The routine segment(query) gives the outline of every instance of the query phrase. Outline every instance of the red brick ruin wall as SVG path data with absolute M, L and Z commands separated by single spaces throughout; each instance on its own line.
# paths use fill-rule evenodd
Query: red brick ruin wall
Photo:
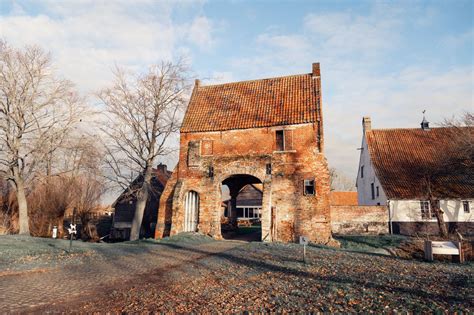
M 236 130 L 217 132 L 181 133 L 180 152 L 179 161 L 161 197 L 156 233 L 157 238 L 176 234 L 184 230 L 184 194 L 190 190 L 198 192 L 200 199 L 198 232 L 221 238 L 220 221 L 222 213 L 221 200 L 221 184 L 228 176 L 239 174 L 250 175 L 259 179 L 263 184 L 262 221 L 262 237 L 264 241 L 277 241 L 290 242 L 295 241 L 301 236 L 308 236 L 313 242 L 326 243 L 331 239 L 331 232 L 329 202 L 329 175 L 327 162 L 323 154 L 318 148 L 323 146 L 321 142 L 318 146 L 317 127 L 314 123 L 297 125 L 285 126 L 285 142 L 290 148 L 286 151 L 276 153 L 275 132 L 283 127 L 274 127 Z M 315 179 L 316 187 L 316 195 L 306 197 L 303 193 L 303 184 L 305 179 Z M 266 174 L 266 164 L 271 164 L 271 175 Z M 214 170 L 213 178 L 208 175 L 210 165 Z M 188 156 L 190 145 L 194 151 Z
M 386 206 L 331 206 L 331 224 L 333 233 L 338 234 L 385 234 L 389 232 L 388 211 Z

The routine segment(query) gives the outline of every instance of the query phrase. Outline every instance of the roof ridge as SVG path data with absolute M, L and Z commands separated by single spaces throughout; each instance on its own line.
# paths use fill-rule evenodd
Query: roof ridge
M 367 130 L 367 132 L 376 131 L 382 131 L 401 130 L 423 130 L 419 127 L 415 128 L 415 127 L 411 128 L 374 128 L 370 130 Z M 442 126 L 440 127 L 430 127 L 431 130 L 436 129 L 442 129 L 459 128 L 474 128 L 470 126 L 451 127 L 449 126 Z
M 306 73 L 302 74 L 296 74 L 283 76 L 271 77 L 257 79 L 245 80 L 230 82 L 215 84 L 203 85 L 202 81 L 201 83 L 198 87 L 198 88 L 215 87 L 227 85 L 232 85 L 242 83 L 247 83 L 261 81 L 265 80 L 280 79 L 301 76 L 310 76 L 313 74 L 311 73 Z

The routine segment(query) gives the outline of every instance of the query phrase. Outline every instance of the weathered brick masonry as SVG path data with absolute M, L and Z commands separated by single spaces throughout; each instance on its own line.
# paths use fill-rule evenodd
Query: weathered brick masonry
M 313 72 L 308 74 L 211 86 L 200 86 L 197 81 L 181 129 L 179 161 L 161 197 L 156 233 L 156 239 L 186 231 L 191 226 L 193 230 L 212 235 L 217 238 L 221 238 L 221 188 L 223 184 L 229 186 L 233 204 L 240 188 L 250 183 L 263 183 L 262 219 L 262 240 L 267 241 L 295 242 L 301 235 L 308 236 L 313 242 L 328 243 L 331 239 L 329 200 L 329 174 L 326 159 L 323 153 L 323 139 L 319 64 L 313 64 Z M 197 192 L 197 226 L 189 225 L 190 192 Z M 305 180 L 311 184 L 314 179 L 315 194 L 311 194 L 311 189 L 305 192 Z M 231 210 L 231 217 L 235 217 L 235 209 Z
M 338 205 L 340 206 L 331 205 L 331 221 L 333 233 L 338 234 L 384 234 L 389 232 L 388 211 L 386 206 L 346 206 Z

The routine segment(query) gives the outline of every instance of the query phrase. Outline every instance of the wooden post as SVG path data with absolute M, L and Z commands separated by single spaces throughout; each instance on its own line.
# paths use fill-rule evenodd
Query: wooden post
M 459 255 L 453 255 L 452 258 L 452 262 L 460 263 L 464 263 L 464 253 L 462 249 L 462 242 L 460 241 L 455 241 L 457 242 L 453 242 L 457 247 L 459 251 Z
M 425 260 L 429 261 L 433 261 L 432 243 L 432 241 L 426 240 L 424 242 L 424 256 Z

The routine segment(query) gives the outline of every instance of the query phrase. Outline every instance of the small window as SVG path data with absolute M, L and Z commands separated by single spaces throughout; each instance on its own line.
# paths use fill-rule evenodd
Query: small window
M 429 201 L 420 201 L 420 205 L 421 215 L 422 219 L 428 220 L 432 218 L 436 218 L 436 217 L 435 213 L 431 211 L 430 205 Z
M 359 176 L 362 178 L 364 178 L 364 166 L 361 166 L 360 171 L 361 175 Z
M 371 183 L 371 192 L 372 200 L 376 199 L 375 198 L 375 188 L 374 183 Z
M 315 182 L 316 181 L 312 180 L 307 179 L 309 180 L 304 180 L 304 195 L 315 195 Z
M 470 205 L 469 201 L 463 201 L 462 204 L 463 202 L 463 207 L 464 213 L 470 213 Z
M 377 186 L 376 189 L 376 196 L 379 197 L 379 186 Z
M 285 147 L 284 146 L 284 131 L 282 130 L 277 130 L 276 133 L 276 151 L 284 151 Z

